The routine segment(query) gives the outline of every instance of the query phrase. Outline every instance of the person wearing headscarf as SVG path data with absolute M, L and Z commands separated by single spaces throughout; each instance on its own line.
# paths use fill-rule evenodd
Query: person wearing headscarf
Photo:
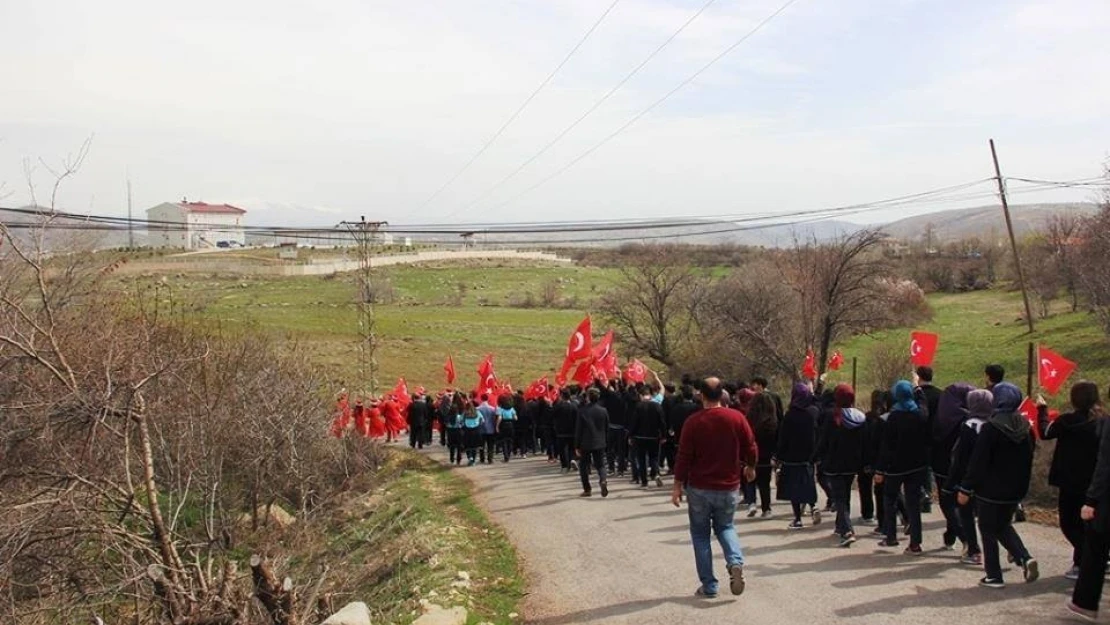
M 786 491 L 785 495 L 792 502 L 793 520 L 787 529 L 799 529 L 803 527 L 801 518 L 805 505 L 811 508 L 812 521 L 815 526 L 821 522 L 821 512 L 816 508 L 817 494 L 812 462 L 815 449 L 818 412 L 810 387 L 803 383 L 796 383 L 793 388 L 790 405 L 779 428 L 776 455 L 776 459 L 782 470 L 781 488 Z
M 954 383 L 942 390 L 937 399 L 935 413 L 931 414 L 930 421 L 932 445 L 930 450 L 932 470 L 939 490 L 939 505 L 946 522 L 946 529 L 943 535 L 943 543 L 946 550 L 952 550 L 957 540 L 967 545 L 957 508 L 955 491 L 945 488 L 950 471 L 953 449 L 959 436 L 961 427 L 968 418 L 967 396 L 975 387 L 965 383 Z
M 948 476 L 942 489 L 955 494 L 964 477 L 981 430 L 993 412 L 993 394 L 987 389 L 977 389 L 969 392 L 966 399 L 968 415 L 959 431 L 951 456 Z M 959 517 L 964 550 L 960 563 L 976 566 L 982 566 L 982 556 L 976 527 L 977 523 L 974 504 L 968 503 L 960 504 L 957 500 L 957 513 Z
M 1030 423 L 1018 410 L 1022 400 L 1022 392 L 1013 384 L 1002 382 L 993 387 L 993 411 L 987 423 L 983 425 L 964 476 L 959 486 L 958 502 L 964 504 L 975 498 L 982 542 L 985 577 L 980 580 L 980 585 L 989 588 L 1001 588 L 1005 586 L 999 559 L 999 542 L 1003 544 L 1023 571 L 1025 582 L 1034 582 L 1039 576 L 1038 563 L 1030 554 L 1012 524 L 1017 507 L 1028 492 L 1033 462 L 1034 438 Z
M 1072 612 L 1090 621 L 1097 619 L 1110 550 L 1110 428 L 1103 424 L 1100 428 L 1096 463 L 1080 514 L 1086 525 L 1079 573 L 1068 608 Z M 1097 403 L 1092 412 L 1101 413 L 1101 407 Z
M 850 517 L 850 501 L 853 480 L 863 467 L 866 415 L 854 407 L 855 394 L 850 385 L 840 384 L 833 389 L 834 413 L 827 419 L 821 432 L 819 444 L 815 456 L 829 483 L 831 489 L 833 506 L 836 513 L 836 534 L 840 537 L 840 547 L 847 547 L 857 541 Z
M 1058 515 L 1060 529 L 1073 548 L 1072 567 L 1065 574 L 1065 578 L 1074 580 L 1078 577 L 1080 558 L 1083 551 L 1084 523 L 1080 515 L 1097 461 L 1100 430 L 1104 424 L 1098 417 L 1099 389 L 1093 382 L 1081 381 L 1073 385 L 1070 391 L 1070 401 L 1073 411 L 1060 415 L 1054 420 L 1050 420 L 1044 398 L 1038 397 L 1038 423 L 1042 440 L 1057 440 L 1053 455 L 1047 482 L 1058 489 Z
M 883 485 L 884 508 L 885 516 L 883 527 L 886 536 L 879 544 L 883 547 L 895 547 L 899 545 L 895 513 L 900 493 L 904 497 L 905 507 L 909 522 L 910 544 L 903 553 L 916 556 L 922 554 L 922 527 L 920 497 L 929 463 L 929 435 L 926 415 L 911 383 L 903 379 L 892 387 L 893 407 L 884 425 L 874 481 Z

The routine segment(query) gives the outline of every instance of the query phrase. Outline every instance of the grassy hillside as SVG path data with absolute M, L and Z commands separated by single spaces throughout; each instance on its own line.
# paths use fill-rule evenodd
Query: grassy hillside
M 523 266 L 501 263 L 479 263 L 467 265 L 407 266 L 378 270 L 375 275 L 392 286 L 394 303 L 375 306 L 380 344 L 378 355 L 380 384 L 391 386 L 402 375 L 413 385 L 440 387 L 445 383 L 442 367 L 447 354 L 452 354 L 463 386 L 475 383 L 477 362 L 487 353 L 494 352 L 498 373 L 519 386 L 551 371 L 561 363 L 567 337 L 584 315 L 586 308 L 609 286 L 615 270 L 561 266 Z M 197 304 L 206 316 L 231 324 L 252 324 L 306 341 L 318 360 L 328 368 L 338 384 L 354 387 L 359 369 L 358 322 L 354 276 L 272 278 L 183 275 L 165 277 L 164 298 Z M 547 283 L 551 283 L 559 297 L 555 308 L 522 307 L 527 293 L 538 306 Z M 141 279 L 152 284 L 163 276 Z M 459 285 L 466 285 L 461 297 Z
M 874 387 L 871 355 L 877 344 L 897 345 L 908 353 L 909 330 L 916 329 L 940 333 L 940 345 L 934 365 L 937 384 L 942 386 L 957 381 L 966 381 L 979 385 L 984 381 L 983 369 L 986 364 L 997 362 L 1005 367 L 1009 379 L 1025 389 L 1027 344 L 1044 345 L 1077 362 L 1080 367 L 1068 382 L 1089 378 L 1104 387 L 1110 384 L 1110 342 L 1092 317 L 1084 312 L 1074 313 L 1061 301 L 1050 318 L 1036 321 L 1036 332 L 1030 336 L 1022 319 L 1023 308 L 1020 293 L 994 290 L 961 294 L 939 294 L 928 297 L 934 312 L 933 320 L 916 328 L 906 328 L 882 332 L 869 336 L 859 336 L 838 345 L 849 360 L 855 355 L 859 360 L 858 386 L 869 389 Z M 846 381 L 850 376 L 850 367 L 830 375 L 831 381 Z M 1058 399 L 1065 400 L 1066 388 Z

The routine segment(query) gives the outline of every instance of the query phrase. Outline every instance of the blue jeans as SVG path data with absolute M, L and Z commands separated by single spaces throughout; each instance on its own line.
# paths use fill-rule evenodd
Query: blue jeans
M 697 573 L 704 592 L 708 594 L 716 594 L 718 590 L 718 580 L 714 575 L 711 544 L 711 531 L 715 533 L 724 554 L 728 568 L 744 565 L 744 561 L 739 538 L 734 526 L 734 517 L 740 498 L 739 490 L 719 491 L 698 489 L 687 486 L 685 491 L 688 502 L 688 511 L 691 537 L 694 550 Z

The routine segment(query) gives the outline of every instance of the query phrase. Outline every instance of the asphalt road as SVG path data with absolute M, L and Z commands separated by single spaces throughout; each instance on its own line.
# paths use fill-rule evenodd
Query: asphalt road
M 822 525 L 788 533 L 789 505 L 777 504 L 771 519 L 747 519 L 741 511 L 737 523 L 746 561 L 747 590 L 741 597 L 731 597 L 718 545 L 713 546 L 723 593 L 712 601 L 692 596 L 698 586 L 685 511 L 669 504 L 669 478 L 664 488 L 639 489 L 623 478 L 610 480 L 611 496 L 602 500 L 595 485 L 593 498 L 581 499 L 578 475 L 563 475 L 543 457 L 456 470 L 472 479 L 480 503 L 508 533 L 522 557 L 530 593 L 522 605 L 525 622 L 537 625 L 596 623 L 668 624 L 716 622 L 790 625 L 853 621 L 873 625 L 892 623 L 905 625 L 965 622 L 977 625 L 1074 622 L 1063 609 L 1072 585 L 1061 576 L 1068 566 L 1070 549 L 1057 528 L 1024 523 L 1016 527 L 1040 565 L 1042 580 L 1025 585 L 1019 568 L 1003 568 L 1008 587 L 999 591 L 977 587 L 982 570 L 958 564 L 959 552 L 940 551 L 943 521 L 937 509 L 925 518 L 925 556 L 911 557 L 879 548 L 868 527 L 856 527 L 861 541 L 847 549 L 837 548 L 830 517 Z M 446 452 L 437 446 L 428 453 L 446 462 Z

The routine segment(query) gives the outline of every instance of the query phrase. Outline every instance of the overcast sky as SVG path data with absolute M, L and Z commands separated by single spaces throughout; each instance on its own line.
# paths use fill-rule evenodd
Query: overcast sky
M 718 0 L 666 49 L 565 139 L 507 183 L 488 191 L 587 109 L 704 4 L 706 0 L 621 0 L 567 65 L 475 165 L 431 202 L 427 199 L 459 170 L 550 72 L 602 13 L 611 0 L 332 0 L 318 3 L 250 0 L 172 2 L 0 0 L 0 177 L 7 206 L 29 202 L 24 161 L 57 163 L 93 134 L 89 159 L 60 195 L 59 209 L 125 214 L 127 172 L 132 178 L 136 210 L 178 199 L 236 203 L 250 210 L 250 224 L 325 223 L 364 215 L 397 223 L 500 221 L 792 211 L 867 201 L 993 176 L 986 139 L 996 138 L 1006 175 L 1058 179 L 1096 176 L 1110 149 L 1110 2 L 1103 0 L 801 0 L 675 96 L 565 173 L 524 194 L 689 76 L 779 7 L 782 0 Z M 1091 192 L 1023 195 L 1021 201 L 1082 200 Z M 37 165 L 31 176 L 42 191 L 50 186 L 48 171 Z M 855 218 L 864 221 L 896 217 L 882 212 Z

